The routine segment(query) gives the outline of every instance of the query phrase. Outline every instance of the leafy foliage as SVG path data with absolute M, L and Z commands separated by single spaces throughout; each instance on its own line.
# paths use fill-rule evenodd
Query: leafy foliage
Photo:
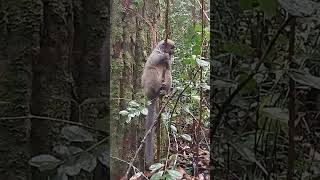
M 294 177 L 315 179 L 319 178 L 319 167 L 316 158 L 309 157 L 311 152 L 318 152 L 320 136 L 316 133 L 319 126 L 317 115 L 320 107 L 316 105 L 319 101 L 319 44 L 317 38 L 319 31 L 314 27 L 319 25 L 318 14 L 315 9 L 320 5 L 313 1 L 293 1 L 281 0 L 277 1 L 257 0 L 239 0 L 239 6 L 235 6 L 231 3 L 213 15 L 215 19 L 220 17 L 219 25 L 214 27 L 214 35 L 219 37 L 216 48 L 212 50 L 214 55 L 211 65 L 216 68 L 213 72 L 211 89 L 215 106 L 212 113 L 214 122 L 221 122 L 213 124 L 218 127 L 213 139 L 213 152 L 211 159 L 214 165 L 214 172 L 217 178 L 225 179 L 226 175 L 230 179 L 280 179 L 287 176 L 289 128 L 288 123 L 290 106 L 288 85 L 290 80 L 295 82 L 295 103 L 293 108 L 297 115 L 295 122 L 295 138 L 297 158 L 294 167 Z M 288 25 L 279 31 L 279 29 L 285 20 L 283 12 L 303 18 L 297 19 L 294 54 L 292 62 L 288 57 L 288 48 L 290 40 Z M 278 31 L 281 35 L 276 39 L 274 44 L 270 43 Z M 218 1 L 212 9 L 218 8 L 225 3 Z M 219 36 L 225 32 L 230 36 Z M 218 108 L 226 107 L 222 110 Z
M 93 154 L 89 153 L 90 148 L 85 150 L 80 147 L 69 145 L 57 145 L 53 147 L 53 151 L 55 155 L 61 158 L 61 160 L 52 155 L 48 154 L 42 154 L 32 157 L 29 161 L 30 165 L 37 168 L 41 171 L 45 173 L 50 172 L 55 172 L 53 178 L 53 179 L 58 180 L 68 180 L 68 176 L 75 176 L 79 174 L 83 170 L 88 172 L 92 172 L 97 166 L 97 161 L 100 161 L 104 166 L 109 166 L 108 154 L 105 148 L 101 148 L 99 147 L 106 147 L 105 143 L 99 146 L 95 145 L 91 146 L 97 149 Z M 92 134 L 82 128 L 78 126 L 64 126 L 61 131 L 61 136 L 67 139 L 69 144 L 73 142 L 92 142 L 93 138 Z

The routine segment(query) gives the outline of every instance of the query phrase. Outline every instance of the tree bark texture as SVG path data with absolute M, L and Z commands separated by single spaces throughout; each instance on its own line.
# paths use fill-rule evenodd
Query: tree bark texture
M 35 180 L 47 178 L 34 169 L 30 174 L 28 160 L 33 156 L 41 154 L 52 154 L 52 146 L 65 143 L 61 138 L 60 131 L 62 127 L 68 125 L 62 122 L 45 120 L 40 118 L 35 119 L 25 118 L 9 118 L 32 115 L 79 122 L 100 130 L 107 131 L 109 127 L 108 123 L 109 119 L 108 114 L 109 76 L 108 72 L 109 58 L 109 40 L 110 36 L 109 21 L 111 2 L 103 0 L 86 1 L 82 0 L 25 0 L 21 1 L 13 0 L 8 1 L 0 0 L 0 119 L 0 159 L 0 179 Z M 102 178 L 101 172 L 95 172 L 101 177 L 95 176 L 96 179 Z M 90 175 L 79 178 L 82 179 L 89 179 Z M 96 139 L 102 139 L 97 134 Z
M 145 0 L 138 5 L 134 4 L 129 1 L 114 1 L 112 15 L 112 54 L 111 77 L 111 104 L 117 105 L 112 109 L 111 116 L 119 118 L 113 118 L 111 122 L 112 127 L 111 132 L 112 139 L 111 152 L 114 156 L 119 157 L 127 161 L 130 161 L 139 145 L 144 133 L 143 125 L 144 121 L 144 116 L 133 118 L 130 123 L 126 123 L 126 117 L 119 115 L 119 111 L 127 109 L 129 100 L 134 100 L 143 106 L 144 102 L 144 97 L 141 88 L 141 76 L 146 57 L 151 51 L 154 43 L 153 32 L 157 29 L 157 24 L 153 23 L 159 20 L 159 5 L 157 1 Z M 114 176 L 125 173 L 128 165 L 113 159 L 111 166 Z M 143 171 L 143 151 L 138 158 L 139 162 L 134 165 Z M 149 27 L 151 23 L 154 27 Z

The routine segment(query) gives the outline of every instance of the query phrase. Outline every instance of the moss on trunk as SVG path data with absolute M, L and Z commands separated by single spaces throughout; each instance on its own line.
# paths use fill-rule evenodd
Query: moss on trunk
M 32 61 L 38 53 L 40 45 L 40 26 L 42 15 L 42 4 L 40 0 L 26 0 L 22 1 L 14 0 L 8 1 L 0 1 L 0 63 L 1 68 L 0 87 L 0 118 L 23 116 L 30 114 L 30 109 L 32 78 Z M 29 118 L 14 119 L 1 120 L 0 131 L 0 152 L 2 155 L 0 161 L 0 179 L 5 179 L 16 180 L 14 179 L 24 180 L 28 179 L 28 171 L 29 167 L 27 162 L 30 157 L 29 140 L 31 123 Z

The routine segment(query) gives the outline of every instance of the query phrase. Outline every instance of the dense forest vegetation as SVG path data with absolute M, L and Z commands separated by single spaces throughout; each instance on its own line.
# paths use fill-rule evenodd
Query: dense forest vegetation
M 210 4 L 209 0 L 52 0 L 1 0 L 0 5 L 0 180 L 100 180 L 104 179 L 119 180 L 161 179 L 206 180 L 210 179 L 227 180 L 294 180 L 320 180 L 320 4 L 320 0 L 214 0 Z M 172 88 L 169 93 L 158 98 L 154 122 L 154 133 L 145 126 L 149 103 L 143 91 L 141 77 L 148 57 L 160 41 L 169 39 L 175 41 L 175 51 L 172 57 Z M 145 164 L 144 146 L 153 147 L 154 161 L 150 166 Z M 146 136 L 151 133 L 155 143 L 147 144 Z
M 163 0 L 157 1 L 146 0 L 144 1 L 136 1 L 130 4 L 125 4 L 129 1 L 114 1 L 113 5 L 111 42 L 112 46 L 111 79 L 111 102 L 112 106 L 111 113 L 111 169 L 112 177 L 123 177 L 128 168 L 128 164 L 133 163 L 133 170 L 134 174 L 131 178 L 146 178 L 157 179 L 164 178 L 168 179 L 201 177 L 209 180 L 209 112 L 210 103 L 209 98 L 209 34 L 209 1 L 167 1 Z M 141 87 L 141 77 L 143 68 L 147 58 L 157 43 L 167 36 L 175 42 L 175 50 L 172 67 L 173 89 L 169 97 L 164 97 L 159 104 L 158 110 L 162 110 L 160 121 L 156 126 L 155 147 L 156 163 L 148 167 L 144 167 L 143 151 L 140 146 L 146 131 L 144 127 L 147 103 Z M 203 3 L 204 10 L 201 9 Z M 166 28 L 166 18 L 168 23 Z
M 211 47 L 212 52 L 211 71 L 212 75 L 211 88 L 212 107 L 211 116 L 212 120 L 211 143 L 212 150 L 211 159 L 212 166 L 211 175 L 218 179 L 292 179 L 315 180 L 320 178 L 319 160 L 319 86 L 320 82 L 319 65 L 320 7 L 319 2 L 309 0 L 305 1 L 287 0 L 254 0 L 224 1 L 216 0 L 211 4 L 212 20 Z

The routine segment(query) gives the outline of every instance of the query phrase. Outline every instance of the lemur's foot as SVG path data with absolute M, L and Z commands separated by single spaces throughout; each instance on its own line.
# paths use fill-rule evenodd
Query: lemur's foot
M 165 90 L 161 89 L 160 92 L 160 96 L 165 96 L 167 94 Z
M 161 88 L 159 89 L 164 89 L 168 86 L 167 85 L 164 81 L 161 83 Z

